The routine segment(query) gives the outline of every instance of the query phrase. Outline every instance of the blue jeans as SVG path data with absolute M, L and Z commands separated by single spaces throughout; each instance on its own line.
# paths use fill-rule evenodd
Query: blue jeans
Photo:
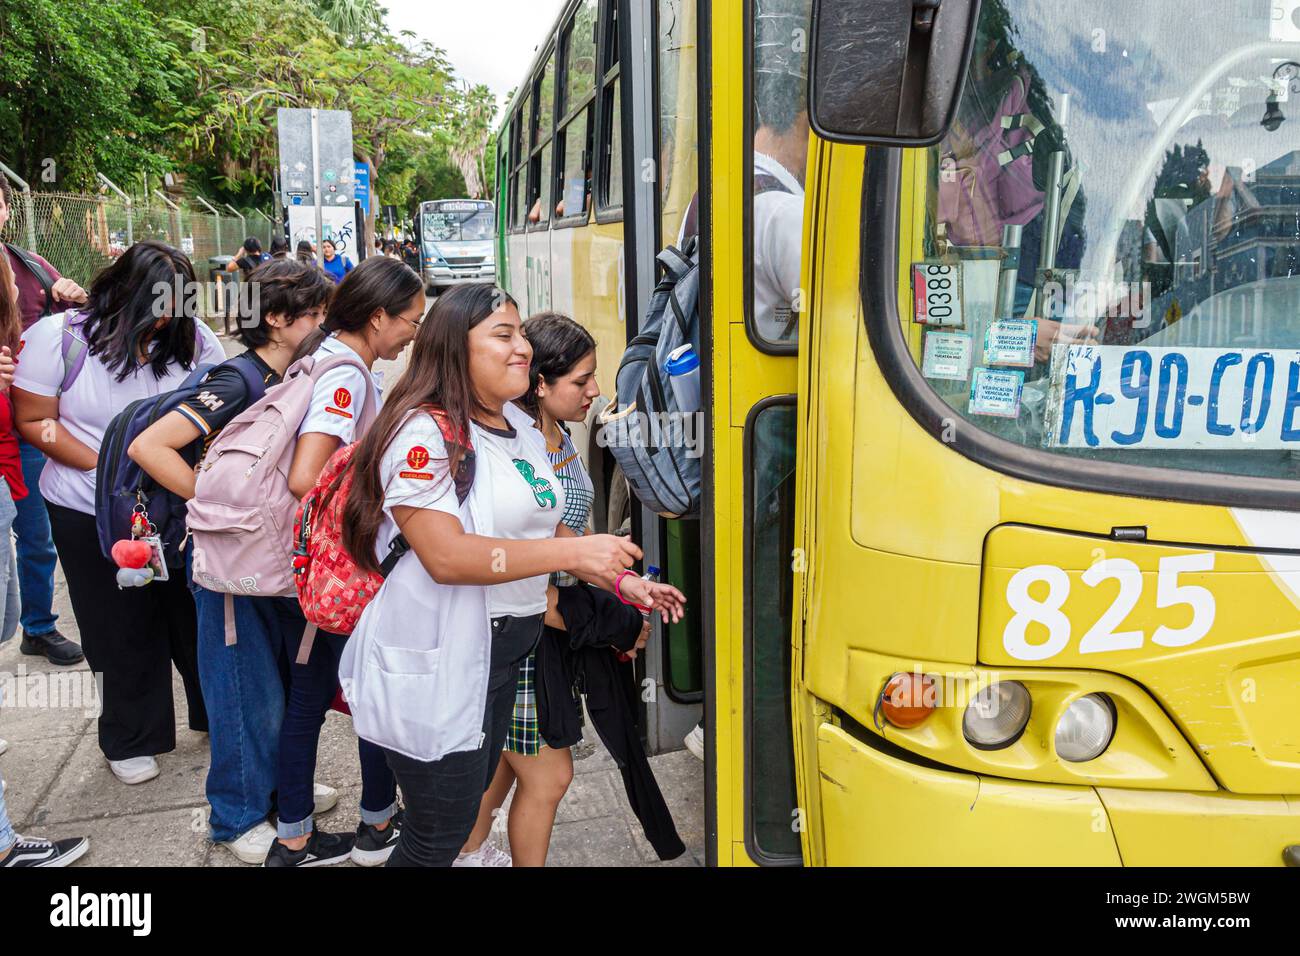
M 12 637 L 16 629 L 18 612 L 17 576 L 15 571 L 13 550 L 10 532 L 14 516 L 15 503 L 10 496 L 7 482 L 0 477 L 0 573 L 4 580 L 0 584 L 0 599 L 4 602 L 0 620 L 0 645 Z M 17 836 L 8 817 L 3 794 L 3 775 L 0 773 L 0 853 L 5 852 L 17 842 Z M 3 684 L 0 682 L 0 713 L 3 706 Z
M 288 703 L 280 733 L 278 837 L 286 839 L 307 835 L 313 831 L 313 785 L 320 733 L 326 714 L 337 690 L 339 662 L 347 637 L 321 632 L 317 632 L 307 664 L 296 663 L 303 631 L 301 627 L 285 645 L 285 654 L 291 662 Z M 358 738 L 362 783 L 360 814 L 362 822 L 375 826 L 388 821 L 397 810 L 396 782 L 382 749 L 368 741 Z
M 266 820 L 272 806 L 272 794 L 275 790 L 281 726 L 285 711 L 286 685 L 282 648 L 291 639 L 301 635 L 305 623 L 295 598 L 234 596 L 233 603 L 237 640 L 233 646 L 225 645 L 224 595 L 194 586 L 198 623 L 198 670 L 209 721 L 210 766 L 205 790 L 210 807 L 211 838 L 216 842 L 231 841 Z
M 39 488 L 39 481 L 46 459 L 39 449 L 20 439 L 19 445 L 24 479 L 29 495 L 16 503 L 17 515 L 12 525 L 17 541 L 18 584 L 21 596 L 21 626 L 28 635 L 48 634 L 56 628 L 57 616 L 52 609 L 55 567 L 57 556 L 45 503 Z

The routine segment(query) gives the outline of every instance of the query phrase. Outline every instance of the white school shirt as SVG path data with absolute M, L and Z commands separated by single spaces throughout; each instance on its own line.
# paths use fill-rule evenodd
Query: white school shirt
M 805 195 L 800 182 L 777 160 L 755 151 L 753 164 L 755 174 L 764 173 L 773 176 L 790 192 L 770 190 L 753 197 L 753 302 L 755 330 L 766 341 L 793 343 L 797 338 L 781 339 L 791 317 L 792 305 L 799 282 Z
M 59 398 L 58 419 L 70 434 L 97 452 L 111 419 L 134 400 L 155 396 L 176 389 L 194 368 L 171 363 L 161 378 L 156 378 L 150 368 L 142 366 L 120 383 L 99 357 L 87 353 L 79 374 Z M 65 313 L 48 315 L 31 326 L 23 335 L 20 360 L 13 385 L 32 394 L 54 398 L 64 377 L 62 342 Z M 82 471 L 47 458 L 39 483 L 42 496 L 55 504 L 90 515 L 95 513 L 96 470 Z M 203 323 L 198 322 L 200 349 L 196 364 L 218 364 L 227 358 L 218 337 Z
M 479 463 L 491 457 L 492 531 L 484 532 L 492 537 L 516 540 L 553 538 L 566 508 L 565 492 L 550 463 L 540 431 L 532 424 L 506 432 L 476 423 L 472 424 L 472 439 Z M 493 617 L 505 615 L 526 616 L 545 613 L 547 606 L 547 590 L 550 575 L 544 574 L 491 586 L 488 595 L 489 610 Z
M 337 436 L 344 446 L 361 437 L 356 434 L 356 422 L 365 401 L 372 401 L 376 413 L 382 404 L 382 390 L 375 376 L 349 364 L 330 370 L 315 382 L 308 412 L 298 432 L 299 436 L 309 433 L 320 433 Z M 318 362 L 335 355 L 352 355 L 364 366 L 364 361 L 356 351 L 333 335 L 329 335 L 312 355 Z
M 482 730 L 490 664 L 491 634 L 488 595 L 493 586 L 440 584 L 431 578 L 413 551 L 402 558 L 364 611 L 344 649 L 338 672 L 358 736 L 419 761 L 434 761 L 450 753 L 476 749 L 484 745 Z M 494 490 L 507 481 L 521 482 L 520 472 L 511 464 L 511 474 L 501 475 L 500 456 L 476 450 L 474 480 L 464 504 L 460 503 L 446 469 L 446 448 L 436 423 L 424 412 L 414 412 L 396 433 L 381 465 L 384 519 L 376 542 L 376 557 L 383 560 L 398 530 L 391 511 L 398 505 L 439 510 L 457 517 L 466 533 L 496 536 Z M 507 403 L 503 413 L 523 441 L 536 444 L 527 457 L 545 459 L 545 441 L 527 414 Z

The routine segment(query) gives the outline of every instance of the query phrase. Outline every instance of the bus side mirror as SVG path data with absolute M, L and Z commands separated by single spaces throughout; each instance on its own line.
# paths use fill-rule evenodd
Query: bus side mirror
M 945 135 L 953 118 L 973 48 L 981 0 L 814 0 L 809 88 L 809 122 L 819 137 L 833 142 L 873 144 L 898 147 L 932 145 Z

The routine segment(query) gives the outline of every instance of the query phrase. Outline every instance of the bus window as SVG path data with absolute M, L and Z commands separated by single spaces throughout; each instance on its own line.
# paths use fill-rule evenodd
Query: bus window
M 1299 64 L 1280 61 L 1267 44 L 1280 38 L 1265 4 L 1216 7 L 1214 30 L 1170 31 L 1187 9 L 1173 0 L 1114 7 L 1085 30 L 1067 11 L 987 0 L 982 9 L 972 64 L 953 126 L 944 141 L 928 151 L 926 228 L 922 262 L 912 263 L 913 296 L 907 325 L 914 358 L 937 393 L 972 424 L 1012 441 L 1064 455 L 1151 466 L 1272 478 L 1300 478 L 1300 187 L 1300 125 L 1285 113 L 1295 110 Z M 1098 34 L 1118 39 L 1097 45 Z
M 618 2 L 611 2 L 606 5 L 605 22 L 601 54 L 602 70 L 600 128 L 597 140 L 600 159 L 598 167 L 598 210 L 603 211 L 621 210 L 623 200 L 621 126 L 619 69 Z
M 657 95 L 658 99 L 659 132 L 657 180 L 663 242 L 679 242 L 698 230 L 687 226 L 688 211 L 696 194 L 698 174 L 697 166 L 696 51 L 696 0 L 659 0 L 657 12 L 658 52 Z
M 530 174 L 531 200 L 527 220 L 529 225 L 549 222 L 552 211 L 552 191 L 553 173 L 551 159 L 552 152 L 551 133 L 554 121 L 555 57 L 553 52 L 548 58 L 541 74 L 536 83 L 534 99 L 537 114 L 534 152 Z
M 750 119 L 753 131 L 748 224 L 752 255 L 748 264 L 750 304 L 748 329 L 756 345 L 766 351 L 791 351 L 796 347 L 800 299 L 798 292 L 803 228 L 804 184 L 809 138 L 807 95 L 808 36 L 812 0 L 757 0 L 753 6 Z
M 580 216 L 585 221 L 590 195 L 589 169 L 586 160 L 589 153 L 588 138 L 588 110 L 583 110 L 572 119 L 559 134 L 563 158 L 561 195 L 556 205 L 556 218 Z
M 565 35 L 565 80 L 562 112 L 568 114 L 594 91 L 596 71 L 596 23 L 598 8 L 597 0 L 585 0 L 576 10 L 572 24 Z
M 595 87 L 595 35 L 597 12 L 597 0 L 586 0 L 576 9 L 572 22 L 563 33 L 561 47 L 562 86 L 561 123 L 557 135 L 555 154 L 560 178 L 555 211 L 556 219 L 569 218 L 575 224 L 586 221 L 591 196 L 591 146 L 590 105 Z
M 757 857 L 772 862 L 800 858 L 791 722 L 791 631 L 794 581 L 790 571 L 794 532 L 796 408 L 792 395 L 766 401 L 751 414 L 746 430 L 747 479 L 746 618 L 746 804 L 747 833 Z

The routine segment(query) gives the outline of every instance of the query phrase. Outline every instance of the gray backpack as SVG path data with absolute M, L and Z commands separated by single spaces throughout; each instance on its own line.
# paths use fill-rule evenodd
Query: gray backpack
M 624 473 L 634 496 L 648 508 L 666 518 L 696 518 L 699 514 L 701 492 L 703 443 L 706 437 L 703 413 L 681 412 L 664 366 L 673 351 L 688 343 L 700 352 L 699 285 L 699 262 L 696 238 L 691 238 L 681 251 L 670 246 L 657 256 L 664 274 L 653 293 L 640 329 L 626 348 L 616 376 L 616 400 L 600 415 L 600 445 L 607 447 Z

